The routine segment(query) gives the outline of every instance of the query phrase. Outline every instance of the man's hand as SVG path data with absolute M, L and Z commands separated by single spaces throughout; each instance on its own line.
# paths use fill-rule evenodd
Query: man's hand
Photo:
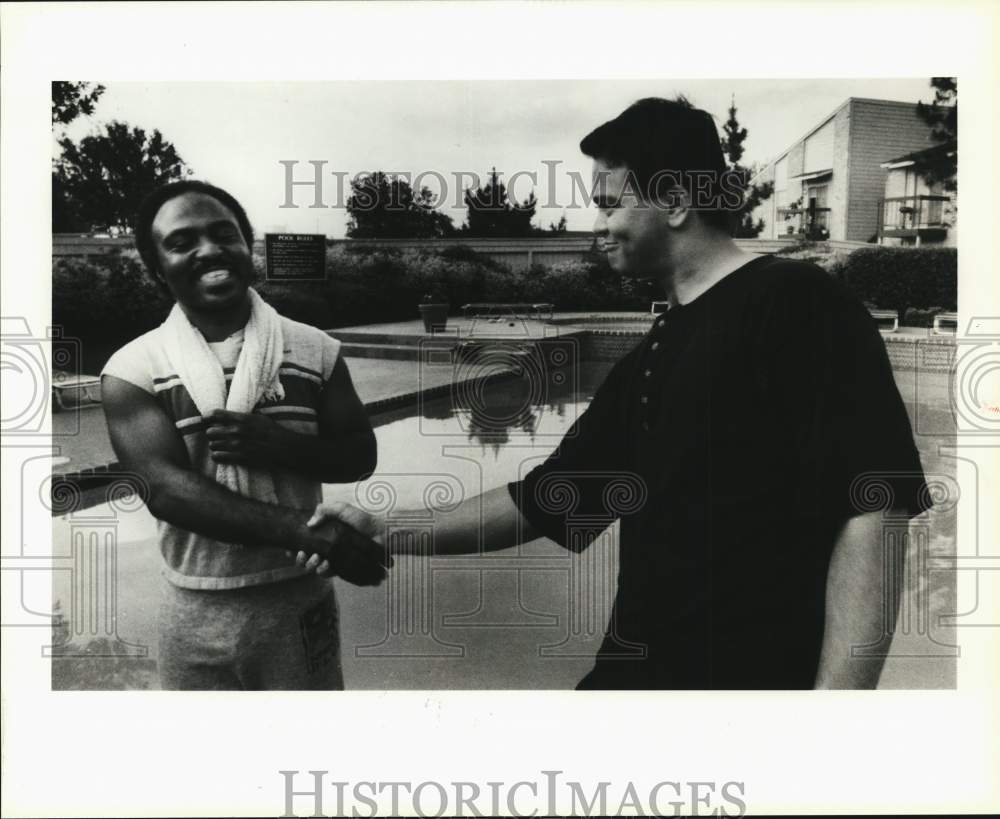
M 310 557 L 304 550 L 298 553 L 296 561 L 299 565 L 321 576 L 336 575 L 356 585 L 379 585 L 387 574 L 387 570 L 393 566 L 393 560 L 383 546 L 382 528 L 377 519 L 348 504 L 336 503 L 326 506 L 318 506 L 313 516 L 306 525 L 320 538 L 330 540 L 330 548 L 315 552 Z
M 211 456 L 215 462 L 264 467 L 274 466 L 279 462 L 284 429 L 265 415 L 240 413 L 219 409 L 207 416 L 208 427 L 206 431 Z
M 423 557 L 480 554 L 509 548 L 540 536 L 518 510 L 506 486 L 502 485 L 483 494 L 465 498 L 457 508 L 446 513 L 433 512 L 434 528 L 433 537 L 428 544 L 425 519 L 421 519 L 417 528 L 406 526 L 407 515 L 400 512 L 394 521 L 391 543 L 386 535 L 387 521 L 343 502 L 318 506 L 306 528 L 311 532 L 313 527 L 331 519 L 341 520 L 383 546 L 389 555 L 399 554 Z M 335 573 L 334 569 L 324 563 L 325 554 L 315 558 L 308 557 L 318 549 L 298 553 L 298 564 L 324 575 Z M 420 510 L 424 516 L 427 510 Z

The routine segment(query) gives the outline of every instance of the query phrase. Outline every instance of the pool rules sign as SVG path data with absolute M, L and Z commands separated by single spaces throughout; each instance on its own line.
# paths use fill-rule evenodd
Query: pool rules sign
M 326 238 L 324 234 L 267 233 L 265 237 L 265 249 L 266 279 L 276 281 L 322 281 L 326 279 Z

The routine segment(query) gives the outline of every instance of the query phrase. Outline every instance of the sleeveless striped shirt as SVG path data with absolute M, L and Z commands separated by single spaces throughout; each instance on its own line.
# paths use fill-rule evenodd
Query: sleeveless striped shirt
M 195 589 L 232 589 L 278 581 L 307 574 L 280 549 L 246 548 L 238 544 L 223 543 L 157 520 L 158 539 L 167 579 L 179 587 Z M 163 345 L 166 337 L 161 326 L 126 344 L 110 358 L 101 373 L 123 379 L 153 395 L 181 434 L 194 470 L 214 481 L 216 466 L 209 453 L 205 423 L 188 392 L 169 363 Z M 314 327 L 281 317 L 284 341 L 283 360 L 278 374 L 286 396 L 280 401 L 260 402 L 254 410 L 297 432 L 317 436 L 321 391 L 331 377 L 341 343 Z M 271 471 L 279 504 L 311 511 L 321 499 L 321 483 L 285 469 L 276 468 Z M 235 367 L 224 367 L 228 386 Z

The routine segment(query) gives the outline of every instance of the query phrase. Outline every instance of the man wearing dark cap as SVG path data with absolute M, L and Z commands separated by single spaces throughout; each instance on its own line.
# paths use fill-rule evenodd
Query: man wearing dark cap
M 594 229 L 614 271 L 662 281 L 671 303 L 636 348 L 619 362 L 554 454 L 522 479 L 467 502 L 441 519 L 433 541 L 437 555 L 500 549 L 543 535 L 577 551 L 589 546 L 572 526 L 574 520 L 620 521 L 620 572 L 611 619 L 594 668 L 577 687 L 591 689 L 750 689 L 871 688 L 877 684 L 883 660 L 872 648 L 894 627 L 895 609 L 883 584 L 883 526 L 923 512 L 930 505 L 911 430 L 879 332 L 862 304 L 816 265 L 743 252 L 730 237 L 730 216 L 739 203 L 738 186 L 727 177 L 717 130 L 711 116 L 681 100 L 643 99 L 585 137 L 580 149 L 594 160 L 593 197 L 598 213 Z

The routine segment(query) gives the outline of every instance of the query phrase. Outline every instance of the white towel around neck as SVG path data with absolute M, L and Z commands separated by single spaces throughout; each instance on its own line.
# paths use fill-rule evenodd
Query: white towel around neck
M 250 287 L 251 313 L 244 331 L 244 341 L 227 397 L 225 376 L 222 366 L 202 334 L 190 321 L 179 305 L 175 304 L 164 324 L 166 332 L 165 353 L 202 417 L 222 408 L 233 412 L 251 413 L 260 400 L 281 400 L 285 394 L 278 377 L 283 355 L 283 335 L 280 315 Z M 273 479 L 268 470 L 231 464 L 217 464 L 216 481 L 241 495 L 268 503 L 277 503 Z

